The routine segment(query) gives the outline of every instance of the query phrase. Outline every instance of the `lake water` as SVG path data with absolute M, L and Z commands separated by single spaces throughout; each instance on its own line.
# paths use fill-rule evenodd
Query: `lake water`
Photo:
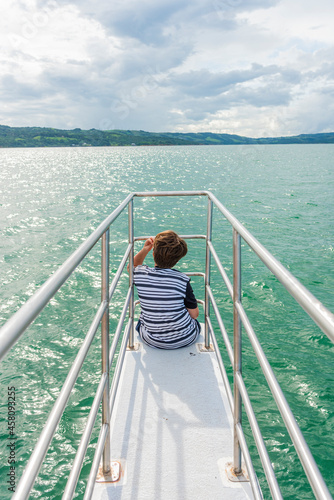
M 334 265 L 334 190 L 333 145 L 280 145 L 274 146 L 220 146 L 26 149 L 0 149 L 0 274 L 1 290 L 0 321 L 1 325 L 17 310 L 121 201 L 132 191 L 179 190 L 209 190 L 327 307 L 333 311 Z M 243 245 L 242 252 L 243 282 L 243 304 L 329 488 L 334 493 L 334 423 L 333 344 L 313 323 L 259 260 Z M 17 401 L 17 437 L 16 452 L 18 477 L 40 433 L 91 322 L 100 299 L 100 249 L 98 245 L 58 293 L 5 359 L 1 367 L 1 417 L 7 419 L 7 386 L 15 386 Z M 66 482 L 64 478 L 70 469 L 100 375 L 99 335 L 97 335 L 63 416 L 32 493 L 32 498 L 59 499 Z M 244 333 L 243 351 L 245 380 L 285 499 L 310 499 L 314 498 L 248 341 Z M 197 198 L 135 199 L 135 235 L 151 235 L 168 228 L 183 234 L 206 234 L 206 200 Z M 214 211 L 213 242 L 220 258 L 231 278 L 231 228 L 218 212 Z M 111 229 L 111 272 L 116 271 L 127 244 L 127 216 L 124 212 Z M 212 264 L 212 285 L 229 334 L 233 331 L 231 302 Z M 184 271 L 204 270 L 204 241 L 189 241 L 189 252 L 179 268 Z M 111 308 L 111 330 L 113 334 L 123 303 L 127 277 L 123 276 Z M 94 431 L 77 489 L 77 496 L 81 499 L 98 435 L 98 424 Z M 1 478 L 8 473 L 7 431 L 1 431 Z M 245 417 L 244 423 L 254 463 L 259 467 L 259 461 Z M 194 277 L 192 281 L 197 298 L 203 298 L 204 289 L 202 279 Z M 261 472 L 258 472 L 265 498 L 270 496 Z M 10 498 L 2 479 L 0 496 L 4 499 Z M 223 359 L 228 363 L 226 353 L 221 344 Z

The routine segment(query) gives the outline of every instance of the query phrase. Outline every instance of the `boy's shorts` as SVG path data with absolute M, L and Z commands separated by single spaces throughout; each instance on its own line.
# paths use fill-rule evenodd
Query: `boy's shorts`
M 140 327 L 141 323 L 140 319 L 139 319 L 135 328 L 136 330 L 139 334 L 143 342 L 151 347 L 155 347 L 145 341 L 142 336 L 140 332 Z M 199 329 L 199 333 L 201 331 L 201 327 L 200 324 L 196 318 L 195 321 L 197 324 Z M 192 342 L 195 342 L 197 340 L 198 336 L 198 334 L 197 333 L 197 338 Z

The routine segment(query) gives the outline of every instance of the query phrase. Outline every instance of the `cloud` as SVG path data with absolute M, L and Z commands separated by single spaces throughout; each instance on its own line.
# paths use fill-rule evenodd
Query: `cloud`
M 253 64 L 251 68 L 240 70 L 234 70 L 226 72 L 218 72 L 214 73 L 205 69 L 179 74 L 175 74 L 170 76 L 168 83 L 181 91 L 185 94 L 200 97 L 206 97 L 214 95 L 218 95 L 238 85 L 262 80 L 270 80 L 274 79 L 274 82 L 285 80 L 295 83 L 300 81 L 300 74 L 292 69 L 286 70 L 275 65 L 265 66 L 257 64 Z
M 0 123 L 11 125 L 35 125 L 60 127 L 144 129 L 152 131 L 180 130 L 229 132 L 255 136 L 270 134 L 274 135 L 334 129 L 334 116 L 332 112 L 334 38 L 331 25 L 334 14 L 334 5 L 328 0 L 318 0 L 317 6 L 310 0 L 289 2 L 285 0 L 251 0 L 247 3 L 240 0 L 161 0 L 144 0 L 139 4 L 134 0 L 99 1 L 96 5 L 87 0 L 74 1 L 64 0 L 12 0 L 10 8 L 6 6 L 0 22 L 0 41 L 3 48 L 0 58 Z

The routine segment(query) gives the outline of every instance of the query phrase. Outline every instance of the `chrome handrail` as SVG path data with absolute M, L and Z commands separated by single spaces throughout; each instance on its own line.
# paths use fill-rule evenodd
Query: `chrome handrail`
M 0 331 L 0 361 L 4 356 L 20 337 L 25 330 L 34 320 L 44 308 L 73 272 L 99 240 L 105 232 L 121 213 L 133 197 L 131 193 L 100 225 L 79 247 L 64 263 L 15 314 L 7 321 Z
M 332 498 L 265 355 L 241 303 L 241 238 L 265 264 L 328 337 L 334 342 L 334 315 L 328 310 L 276 259 L 222 204 L 210 191 L 153 192 L 131 193 L 100 225 L 89 237 L 41 287 L 10 319 L 0 330 L 0 359 L 3 358 L 99 240 L 102 239 L 102 290 L 101 303 L 37 443 L 14 495 L 13 499 L 26 499 L 33 485 L 98 327 L 102 322 L 102 373 L 95 397 L 64 494 L 64 499 L 72 499 L 101 401 L 103 406 L 103 416 L 99 438 L 85 494 L 85 500 L 91 498 L 97 471 L 102 456 L 103 470 L 107 473 L 110 460 L 110 442 L 109 438 L 110 422 L 127 344 L 133 348 L 134 313 L 133 272 L 134 241 L 147 240 L 147 236 L 134 236 L 133 219 L 133 201 L 137 197 L 182 196 L 206 196 L 208 200 L 206 235 L 181 235 L 187 239 L 206 239 L 205 272 L 188 272 L 189 276 L 203 276 L 205 284 L 205 300 L 197 301 L 204 305 L 205 317 L 205 346 L 210 348 L 210 338 L 215 350 L 234 420 L 234 450 L 233 465 L 235 474 L 241 473 L 241 455 L 245 458 L 255 499 L 261 498 L 262 494 L 253 467 L 243 431 L 241 419 L 241 406 L 243 402 L 273 499 L 278 500 L 282 497 L 247 391 L 242 375 L 241 340 L 241 323 L 245 329 L 308 478 L 310 484 L 317 499 L 328 500 Z M 234 279 L 231 283 L 211 241 L 213 207 L 218 209 L 230 223 L 233 229 Z M 109 287 L 109 227 L 126 208 L 128 208 L 129 244 Z M 234 303 L 234 349 L 231 344 L 210 285 L 211 255 Z M 109 305 L 128 259 L 129 263 L 129 289 L 112 343 L 109 349 Z M 210 317 L 211 303 L 231 363 L 234 368 L 234 396 L 231 390 Z M 124 332 L 112 383 L 109 389 L 109 370 L 119 342 L 126 316 L 129 311 L 130 318 Z
M 334 343 L 334 315 L 305 287 L 252 235 L 222 204 L 211 192 L 209 195 L 215 205 L 249 246 L 268 268 L 278 279 L 288 291 L 308 314 L 330 339 Z

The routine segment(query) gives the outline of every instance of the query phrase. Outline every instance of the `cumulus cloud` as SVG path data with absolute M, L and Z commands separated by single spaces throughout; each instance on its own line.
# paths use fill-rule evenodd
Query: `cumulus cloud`
M 4 7 L 4 14 L 0 21 L 0 41 L 3 48 L 0 58 L 0 98 L 1 102 L 0 123 L 11 125 L 32 125 L 61 127 L 143 129 L 153 131 L 212 131 L 254 136 L 279 135 L 334 130 L 332 102 L 334 83 L 334 40 L 331 23 L 334 13 L 334 5 L 328 0 L 319 0 L 316 5 L 310 0 L 289 2 L 285 0 L 199 0 L 144 0 L 139 4 L 134 0 L 101 0 L 95 4 L 87 0 L 12 0 L 11 6 Z
M 257 82 L 258 86 L 262 86 L 261 81 L 269 82 L 272 78 L 275 84 L 284 80 L 296 83 L 300 81 L 300 77 L 299 73 L 293 70 L 286 70 L 275 65 L 264 66 L 258 64 L 254 64 L 249 68 L 241 70 L 234 70 L 226 72 L 211 72 L 206 69 L 192 71 L 180 74 L 172 75 L 169 80 L 169 84 L 178 89 L 182 90 L 183 93 L 199 97 L 207 97 L 213 95 L 218 95 L 231 89 L 236 87 L 241 84 Z

